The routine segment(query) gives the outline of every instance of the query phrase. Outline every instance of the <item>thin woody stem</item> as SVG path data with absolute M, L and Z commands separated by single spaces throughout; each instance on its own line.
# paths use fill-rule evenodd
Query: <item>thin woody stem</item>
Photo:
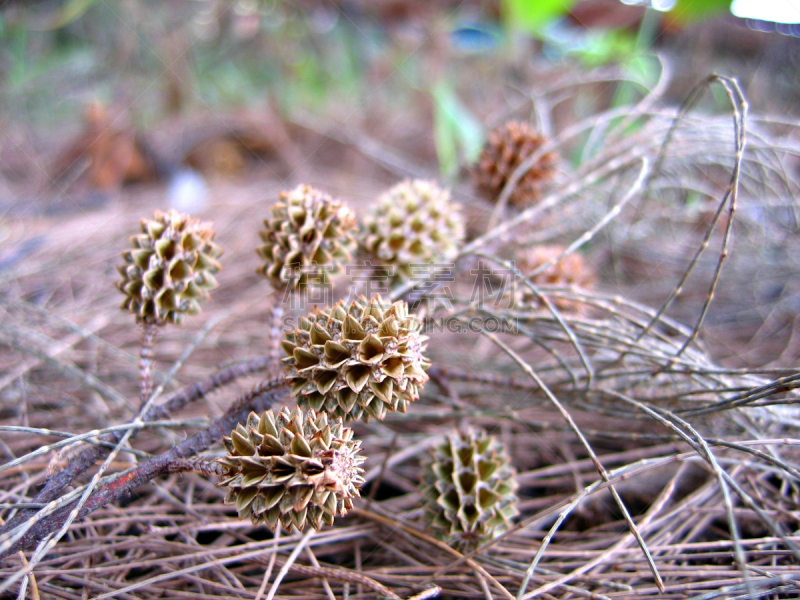
M 263 381 L 242 397 L 220 418 L 207 428 L 188 438 L 167 451 L 127 471 L 110 481 L 98 487 L 88 497 L 76 519 L 81 519 L 96 510 L 128 495 L 137 487 L 159 476 L 175 472 L 205 470 L 210 473 L 212 469 L 196 458 L 199 453 L 204 451 L 231 431 L 238 423 L 245 422 L 250 411 L 262 412 L 281 399 L 283 393 L 281 389 L 284 385 L 281 377 Z M 0 560 L 18 551 L 32 547 L 60 528 L 66 521 L 72 509 L 72 503 L 60 508 L 35 524 L 1 556 Z
M 203 380 L 185 388 L 170 398 L 163 404 L 152 408 L 142 417 L 144 422 L 169 419 L 171 413 L 179 410 L 189 403 L 197 400 L 239 378 L 255 373 L 263 371 L 273 364 L 270 358 L 261 356 L 244 363 L 231 366 Z M 58 498 L 72 481 L 92 467 L 96 462 L 108 454 L 109 448 L 94 445 L 85 449 L 68 463 L 63 470 L 49 479 L 35 497 L 32 503 L 45 504 Z M 23 509 L 0 528 L 0 534 L 10 531 L 35 514 L 35 510 Z M 115 432 L 100 439 L 115 445 L 121 438 L 122 432 Z
M 284 312 L 283 305 L 277 304 L 272 308 L 271 325 L 269 333 L 270 345 L 269 352 L 269 356 L 273 364 L 280 365 L 281 349 L 280 343 L 282 335 L 282 319 Z
M 149 399 L 153 391 L 152 376 L 152 370 L 155 354 L 154 346 L 156 337 L 158 332 L 158 327 L 155 323 L 148 321 L 144 321 L 142 325 L 142 335 L 140 352 L 139 369 L 140 406 L 144 406 Z

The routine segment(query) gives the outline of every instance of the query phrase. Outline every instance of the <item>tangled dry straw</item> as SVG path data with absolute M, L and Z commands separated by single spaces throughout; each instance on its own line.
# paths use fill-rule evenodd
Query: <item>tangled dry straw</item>
M 192 457 L 217 458 L 225 452 L 214 435 L 229 432 L 238 417 L 288 399 L 268 378 L 247 394 L 247 387 L 273 373 L 269 344 L 268 310 L 250 261 L 252 249 L 241 229 L 252 213 L 249 189 L 214 218 L 229 261 L 204 323 L 165 335 L 160 355 L 173 362 L 168 372 L 154 371 L 156 390 L 150 405 L 138 411 L 132 335 L 112 311 L 117 299 L 107 281 L 78 281 L 75 271 L 112 273 L 115 249 L 101 257 L 64 231 L 56 241 L 59 249 L 5 277 L 0 332 L 3 350 L 0 498 L 5 526 L 0 534 L 0 590 L 9 597 L 76 598 L 399 598 L 440 596 L 450 598 L 767 598 L 796 597 L 800 583 L 800 443 L 796 388 L 800 377 L 795 369 L 721 367 L 711 359 L 700 334 L 716 320 L 711 297 L 729 307 L 743 287 L 737 254 L 778 243 L 764 232 L 786 231 L 786 215 L 773 204 L 798 189 L 784 174 L 792 159 L 788 139 L 777 140 L 768 123 L 749 117 L 734 81 L 712 78 L 731 97 L 732 117 L 658 109 L 650 95 L 632 111 L 612 111 L 577 124 L 552 140 L 553 147 L 585 140 L 585 161 L 539 203 L 514 216 L 503 215 L 503 199 L 494 207 L 497 225 L 460 251 L 450 304 L 429 310 L 430 381 L 412 411 L 353 426 L 368 456 L 362 497 L 348 515 L 322 531 L 274 535 L 238 518 L 205 473 L 170 474 L 167 463 L 203 469 Z M 427 451 L 457 425 L 484 429 L 505 443 L 518 474 L 519 517 L 509 531 L 464 555 L 427 533 L 416 486 Z M 634 288 L 593 292 L 516 282 L 541 299 L 530 308 L 474 301 L 469 273 L 481 261 L 514 272 L 503 244 L 560 242 L 571 252 L 583 247 L 606 248 L 634 274 L 656 251 L 666 272 L 642 293 L 659 300 L 653 309 L 634 299 Z M 123 239 L 138 213 L 134 206 L 106 228 L 108 238 Z M 444 318 L 450 323 L 511 323 L 513 331 L 440 328 Z M 676 209 L 692 192 L 707 202 L 691 218 Z M 65 481 L 85 453 L 84 473 L 59 489 L 52 481 Z M 736 203 L 744 206 L 735 229 L 736 245 L 732 240 Z M 745 121 L 748 125 L 748 152 L 742 153 Z M 117 502 L 102 502 L 122 488 Z

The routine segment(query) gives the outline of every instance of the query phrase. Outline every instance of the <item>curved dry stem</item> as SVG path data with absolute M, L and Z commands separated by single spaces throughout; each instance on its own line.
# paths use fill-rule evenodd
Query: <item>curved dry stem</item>
M 114 478 L 102 486 L 97 485 L 110 460 L 106 461 L 83 491 L 75 506 L 56 501 L 38 512 L 34 517 L 3 536 L 7 538 L 0 549 L 0 558 L 37 543 L 46 542 L 43 548 L 38 549 L 29 565 L 30 571 L 42 559 L 76 518 L 83 518 L 95 510 L 118 500 L 135 488 L 162 474 L 183 470 L 194 470 L 193 462 L 182 462 L 182 459 L 193 458 L 219 440 L 239 423 L 244 422 L 251 411 L 264 411 L 282 396 L 277 390 L 284 386 L 283 378 L 278 378 L 260 383 L 234 403 L 225 414 L 206 429 L 188 438 L 170 450 Z M 13 578 L 0 586 L 0 591 L 6 591 L 17 579 Z M 113 451 L 108 457 L 114 457 Z

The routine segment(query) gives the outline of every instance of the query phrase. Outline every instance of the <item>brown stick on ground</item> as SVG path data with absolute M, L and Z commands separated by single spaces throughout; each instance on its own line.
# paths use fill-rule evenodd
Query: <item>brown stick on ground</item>
M 137 487 L 159 476 L 182 470 L 191 470 L 191 462 L 186 463 L 183 459 L 190 458 L 205 450 L 231 431 L 239 423 L 245 422 L 250 411 L 262 412 L 282 398 L 284 391 L 275 387 L 283 387 L 280 380 L 265 380 L 242 397 L 220 418 L 209 427 L 188 438 L 168 451 L 152 458 L 102 486 L 98 487 L 87 499 L 77 518 L 84 518 L 95 510 L 116 501 L 129 494 Z M 63 526 L 71 511 L 73 504 L 69 504 L 52 513 L 37 523 L 6 552 L 0 555 L 0 561 L 20 550 L 28 549 Z
M 170 413 L 179 410 L 189 403 L 195 401 L 233 381 L 238 378 L 262 371 L 268 368 L 271 363 L 270 357 L 258 357 L 248 362 L 234 365 L 192 385 L 185 388 L 162 404 L 154 407 L 143 416 L 143 422 L 170 419 Z M 43 488 L 31 502 L 38 504 L 46 504 L 58 498 L 74 479 L 84 473 L 109 453 L 109 448 L 93 445 L 82 451 L 61 471 L 47 480 Z M 0 535 L 15 528 L 35 514 L 36 510 L 26 509 L 21 511 L 0 528 Z M 115 432 L 101 439 L 115 445 L 121 438 L 124 432 Z

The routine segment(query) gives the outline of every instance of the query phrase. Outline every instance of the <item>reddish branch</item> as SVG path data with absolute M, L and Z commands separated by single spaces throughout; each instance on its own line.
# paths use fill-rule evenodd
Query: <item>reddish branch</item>
M 247 362 L 231 366 L 203 380 L 185 388 L 162 404 L 151 408 L 143 417 L 144 422 L 169 419 L 172 413 L 237 379 L 267 369 L 271 362 L 270 357 L 258 357 Z M 75 478 L 86 472 L 99 460 L 107 456 L 110 451 L 108 447 L 92 445 L 85 449 L 78 455 L 61 471 L 47 480 L 44 486 L 31 502 L 44 505 L 59 497 Z M 31 508 L 19 512 L 0 529 L 0 534 L 10 531 L 30 518 L 36 511 Z M 118 443 L 122 436 L 123 432 L 115 432 L 102 437 L 101 439 L 112 444 Z
M 195 456 L 220 440 L 240 423 L 245 422 L 250 411 L 262 412 L 281 399 L 284 393 L 283 389 L 276 389 L 276 380 L 267 380 L 256 386 L 248 393 L 241 398 L 220 418 L 207 428 L 188 438 L 168 451 L 156 456 L 98 488 L 90 494 L 78 515 L 78 519 L 84 518 L 95 510 L 129 495 L 135 488 L 144 484 L 159 476 L 184 470 L 194 470 L 195 466 L 193 462 L 184 460 Z M 14 553 L 34 546 L 48 535 L 60 529 L 68 518 L 74 504 L 69 504 L 59 509 L 32 526 L 6 553 L 0 555 L 0 561 Z

